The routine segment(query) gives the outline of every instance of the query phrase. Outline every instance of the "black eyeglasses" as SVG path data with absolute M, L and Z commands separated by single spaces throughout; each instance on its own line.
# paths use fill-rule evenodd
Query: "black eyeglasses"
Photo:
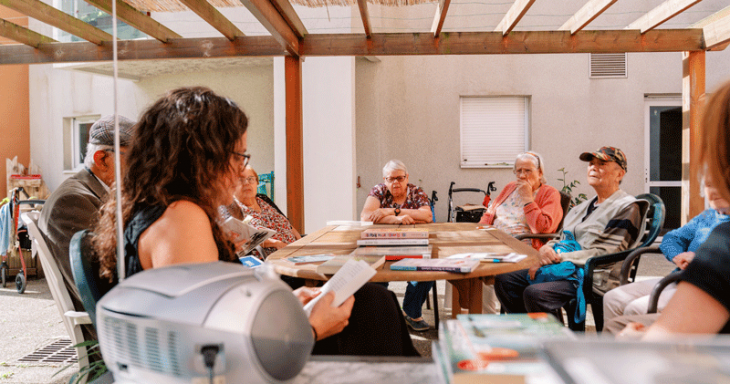
M 232 155 L 233 154 L 241 158 L 243 162 L 243 168 L 244 168 L 249 164 L 251 156 L 250 154 L 242 154 L 235 151 L 232 151 Z

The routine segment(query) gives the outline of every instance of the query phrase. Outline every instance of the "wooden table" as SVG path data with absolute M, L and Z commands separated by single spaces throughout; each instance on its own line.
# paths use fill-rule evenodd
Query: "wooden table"
M 537 252 L 530 246 L 497 229 L 479 230 L 476 223 L 436 223 L 434 224 L 420 224 L 407 226 L 429 231 L 429 242 L 433 248 L 432 258 L 443 258 L 454 254 L 470 252 L 514 252 L 529 255 L 519 263 L 481 263 L 476 270 L 468 274 L 430 271 L 390 271 L 390 261 L 377 269 L 377 273 L 370 282 L 447 280 L 457 288 L 459 305 L 473 313 L 482 313 L 482 283 L 493 284 L 495 275 L 531 267 L 536 262 Z M 354 226 L 341 226 L 328 226 L 309 235 L 279 250 L 268 257 L 267 262 L 271 263 L 279 274 L 308 279 L 327 280 L 327 276 L 317 273 L 316 268 L 318 264 L 295 264 L 285 259 L 289 257 L 327 253 L 338 254 L 349 254 L 357 247 L 356 242 L 360 237 L 363 230 L 369 228 L 392 228 L 392 225 Z

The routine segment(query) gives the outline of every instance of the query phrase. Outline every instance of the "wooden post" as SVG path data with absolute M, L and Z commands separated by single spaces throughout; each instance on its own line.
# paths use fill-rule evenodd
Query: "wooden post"
M 704 207 L 704 199 L 700 196 L 701 184 L 700 176 L 702 172 L 702 167 L 699 161 L 700 140 L 702 132 L 701 125 L 701 117 L 705 91 L 705 51 L 700 51 L 683 52 L 682 115 L 682 144 L 682 225 L 686 224 L 689 220 L 703 211 Z
M 286 129 L 287 193 L 287 211 L 289 220 L 294 228 L 301 233 L 304 233 L 304 204 L 303 181 L 303 136 L 302 113 L 302 82 L 301 61 L 300 57 L 285 56 Z

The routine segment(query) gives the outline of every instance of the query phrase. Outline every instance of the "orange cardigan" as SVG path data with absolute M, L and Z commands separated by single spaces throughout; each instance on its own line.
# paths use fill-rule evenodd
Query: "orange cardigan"
M 543 183 L 539 188 L 534 201 L 524 207 L 524 212 L 527 223 L 532 233 L 555 233 L 563 215 L 563 211 L 561 205 L 561 196 L 557 189 Z M 497 197 L 492 204 L 494 208 L 503 203 L 507 198 L 516 188 L 516 182 L 513 181 L 506 186 Z M 479 223 L 489 225 L 493 224 L 495 217 L 486 210 Z M 544 241 L 537 239 L 533 239 L 532 244 L 533 248 L 538 249 L 544 244 Z

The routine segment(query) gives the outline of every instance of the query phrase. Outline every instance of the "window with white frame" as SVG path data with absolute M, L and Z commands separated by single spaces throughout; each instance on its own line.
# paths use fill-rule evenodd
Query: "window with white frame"
M 77 170 L 83 167 L 89 136 L 89 130 L 96 120 L 99 119 L 100 115 L 93 115 L 91 116 L 84 116 L 68 118 L 64 119 L 64 125 L 66 126 L 64 138 L 65 145 L 64 158 L 65 170 Z
M 460 101 L 461 166 L 463 168 L 479 168 L 512 167 L 517 154 L 526 151 L 529 145 L 529 97 L 521 96 L 509 96 L 481 97 L 461 96 Z

